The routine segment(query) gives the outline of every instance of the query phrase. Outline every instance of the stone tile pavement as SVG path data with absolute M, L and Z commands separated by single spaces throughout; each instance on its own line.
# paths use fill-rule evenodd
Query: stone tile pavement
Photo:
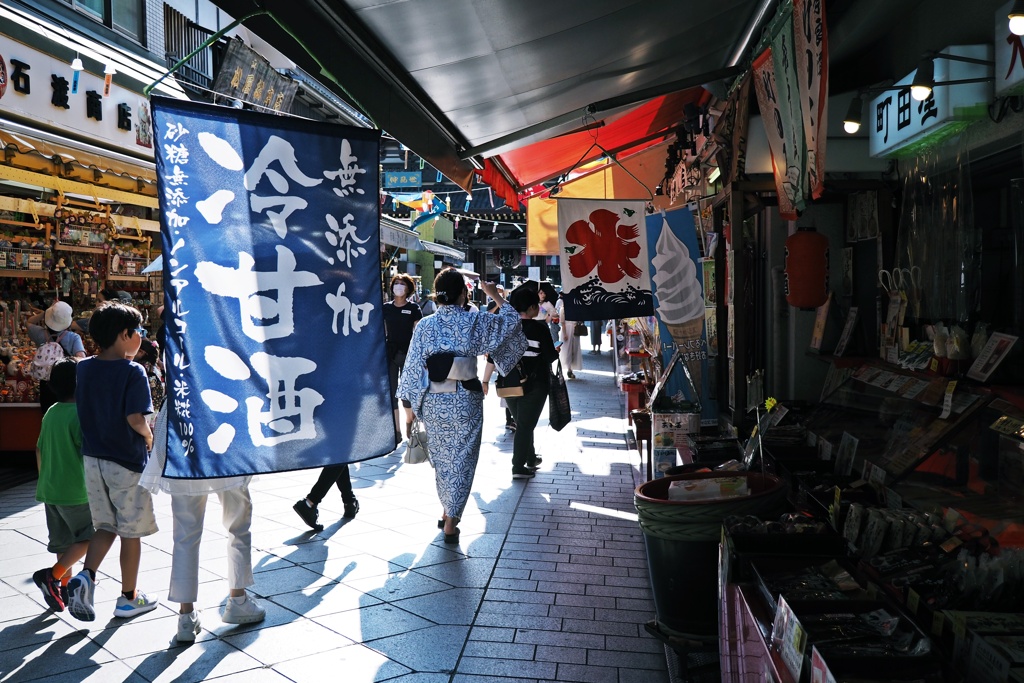
M 336 489 L 321 505 L 322 533 L 309 532 L 290 508 L 315 481 L 315 470 L 265 475 L 252 484 L 254 592 L 268 610 L 264 623 L 237 627 L 221 623 L 217 609 L 226 597 L 226 546 L 217 499 L 211 496 L 202 546 L 199 601 L 203 629 L 196 643 L 185 648 L 174 643 L 177 605 L 162 603 L 157 610 L 129 621 L 110 619 L 119 586 L 116 544 L 104 562 L 97 590 L 97 621 L 90 624 L 47 611 L 30 574 L 54 561 L 47 553 L 43 507 L 34 501 L 34 482 L 0 493 L 0 681 L 242 681 L 249 683 L 334 680 L 415 683 L 462 683 L 552 681 L 661 683 L 669 681 L 664 648 L 641 625 L 654 616 L 642 537 L 635 520 L 631 494 L 640 477 L 637 451 L 627 449 L 622 401 L 614 383 L 612 360 L 607 351 L 601 356 L 585 355 L 585 368 L 569 385 L 574 414 L 570 425 L 558 434 L 543 421 L 537 432 L 538 449 L 544 460 L 535 480 L 511 481 L 511 435 L 503 430 L 504 416 L 494 395 L 488 396 L 481 459 L 458 546 L 446 546 L 436 525 L 440 512 L 429 465 L 402 465 L 399 453 L 364 462 L 350 468 L 362 509 L 354 520 L 344 520 Z M 160 533 L 144 539 L 139 586 L 151 594 L 166 598 L 172 550 L 170 497 L 163 493 L 155 498 Z

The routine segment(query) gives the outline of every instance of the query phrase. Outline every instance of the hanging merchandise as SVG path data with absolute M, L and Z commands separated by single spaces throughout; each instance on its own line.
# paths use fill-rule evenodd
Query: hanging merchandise
M 785 292 L 787 303 L 801 309 L 815 309 L 824 304 L 828 297 L 829 289 L 829 245 L 826 237 L 815 231 L 813 227 L 800 227 L 796 232 L 788 237 L 785 243 Z

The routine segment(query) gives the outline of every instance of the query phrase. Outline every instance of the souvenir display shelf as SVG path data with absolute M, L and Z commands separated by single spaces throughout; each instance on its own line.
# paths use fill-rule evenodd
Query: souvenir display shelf
M 111 215 L 110 206 L 61 196 L 53 206 L 34 205 L 30 213 L 6 210 L 0 211 L 0 301 L 3 305 L 0 315 L 0 451 L 34 450 L 39 424 L 36 381 L 29 377 L 27 366 L 34 352 L 24 322 L 33 313 L 29 305 L 39 307 L 56 297 L 71 304 L 76 320 L 95 306 L 97 292 L 104 287 L 127 292 L 148 322 L 152 317 L 151 304 L 161 285 L 159 276 L 155 284 L 142 271 L 152 260 L 152 239 L 136 218 Z M 84 339 L 88 350 L 92 340 Z
M 1000 595 L 979 591 L 982 560 L 1007 555 L 999 549 L 1024 547 L 1024 513 L 1020 502 L 1024 491 L 1024 409 L 988 389 L 959 383 L 947 400 L 948 379 L 899 369 L 871 359 L 826 391 L 821 403 L 809 411 L 802 421 L 812 446 L 766 447 L 768 465 L 791 480 L 793 499 L 827 523 L 840 548 L 814 538 L 769 536 L 766 543 L 740 549 L 725 535 L 720 556 L 720 646 L 723 680 L 744 680 L 753 674 L 774 681 L 820 680 L 822 669 L 866 680 L 954 680 L 981 675 L 971 668 L 986 658 L 966 656 L 972 648 L 1000 648 L 979 635 L 970 646 L 971 630 L 962 623 L 968 618 L 1016 621 L 1012 633 L 1024 634 L 1020 583 L 1008 577 Z M 933 650 L 922 659 L 877 659 L 874 670 L 853 672 L 841 657 L 813 657 L 809 644 L 803 654 L 804 672 L 797 678 L 787 667 L 772 628 L 778 628 L 778 613 L 768 604 L 749 569 L 752 557 L 779 555 L 844 559 L 856 567 L 852 573 L 860 584 L 858 599 L 885 602 L 887 611 L 929 638 Z M 949 588 L 951 568 L 963 566 L 964 552 L 978 567 L 971 593 Z M 864 550 L 872 537 L 868 518 L 888 519 L 883 545 Z M 918 535 L 911 545 L 892 545 L 893 529 L 909 529 Z M 1016 656 L 1004 648 L 996 659 Z M 920 531 L 933 534 L 921 546 Z M 856 452 L 850 457 L 850 438 L 856 440 Z M 850 516 L 856 506 L 865 521 Z M 840 602 L 828 610 L 843 612 Z

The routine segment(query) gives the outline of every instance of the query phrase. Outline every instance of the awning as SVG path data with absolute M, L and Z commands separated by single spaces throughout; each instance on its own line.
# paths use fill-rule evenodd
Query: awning
M 499 164 L 487 164 L 489 172 L 505 175 L 503 156 L 518 147 L 593 126 L 595 118 L 615 116 L 655 98 L 704 84 L 721 83 L 741 61 L 774 1 L 770 0 L 722 0 L 706 5 L 678 2 L 638 2 L 632 0 L 562 3 L 524 2 L 517 0 L 451 0 L 447 2 L 389 2 L 357 0 L 213 0 L 234 18 L 262 8 L 270 14 L 249 19 L 245 26 L 312 74 L 322 74 L 338 93 L 464 189 L 470 173 L 495 157 Z M 532 168 L 521 180 L 529 182 L 573 164 L 562 159 Z M 605 147 L 600 127 L 588 131 Z M 505 181 L 516 186 L 520 179 L 508 177 Z
M 422 250 L 423 248 L 418 234 L 413 231 L 403 227 L 390 224 L 382 218 L 380 226 L 380 239 L 383 244 L 399 248 L 410 250 Z
M 421 239 L 420 242 L 423 250 L 442 256 L 446 257 L 453 262 L 462 263 L 466 262 L 466 256 L 464 252 L 452 247 Z
M 83 167 L 120 176 L 138 179 L 151 184 L 156 182 L 155 164 L 142 161 L 131 162 L 102 154 L 100 150 L 93 152 L 65 144 L 49 141 L 22 133 L 0 128 L 0 144 L 5 149 L 12 148 L 22 154 L 35 154 L 49 161 L 58 158 L 65 163 L 77 164 Z M 7 122 L 0 121 L 0 125 L 7 127 Z
M 584 198 L 603 199 L 607 198 L 652 200 L 657 208 L 668 208 L 669 196 L 650 197 L 653 189 L 665 175 L 664 161 L 666 154 L 663 144 L 621 160 L 622 165 L 628 172 L 615 163 L 562 185 L 558 198 Z M 559 254 L 557 222 L 557 199 L 544 196 L 537 196 L 526 201 L 527 209 L 527 255 L 554 255 Z

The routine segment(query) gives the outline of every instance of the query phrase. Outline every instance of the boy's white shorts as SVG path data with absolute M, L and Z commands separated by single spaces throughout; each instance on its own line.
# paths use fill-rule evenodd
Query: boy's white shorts
M 106 530 L 124 538 L 139 538 L 151 535 L 158 531 L 150 492 L 139 485 L 141 474 L 130 470 L 115 462 L 84 455 L 85 482 L 95 531 Z

